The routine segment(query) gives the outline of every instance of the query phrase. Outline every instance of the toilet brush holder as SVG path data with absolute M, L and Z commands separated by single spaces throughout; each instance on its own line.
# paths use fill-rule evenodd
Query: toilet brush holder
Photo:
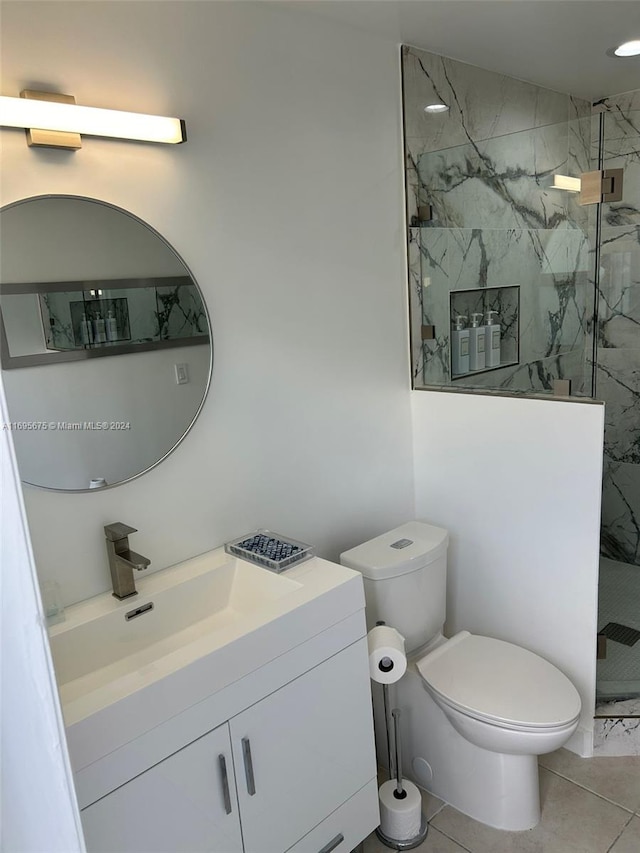
M 422 809 L 422 799 L 419 789 L 412 782 L 402 780 L 402 769 L 399 720 L 401 711 L 395 708 L 392 712 L 393 720 L 395 755 L 395 777 L 384 783 L 379 790 L 379 798 L 381 822 L 375 833 L 385 846 L 395 850 L 407 850 L 417 847 L 425 840 L 428 830 L 428 824 Z M 385 723 L 390 754 L 390 729 L 388 719 L 385 712 Z

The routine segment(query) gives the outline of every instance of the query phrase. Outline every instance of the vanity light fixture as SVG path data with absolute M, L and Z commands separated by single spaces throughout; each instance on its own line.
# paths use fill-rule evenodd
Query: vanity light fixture
M 614 54 L 619 57 L 626 57 L 640 55 L 640 39 L 629 41 L 620 45 L 614 50 Z
M 443 113 L 449 110 L 449 108 L 446 104 L 442 103 L 434 103 L 428 105 L 424 107 L 424 111 L 429 114 L 434 114 Z
M 581 190 L 581 179 L 562 175 L 553 175 L 553 182 L 550 188 L 563 190 L 569 192 L 579 193 Z
M 27 131 L 27 141 L 30 146 L 37 146 L 76 149 L 81 147 L 80 134 L 139 141 L 177 144 L 186 141 L 185 121 L 175 118 L 76 105 L 74 96 L 28 90 L 24 90 L 19 98 L 0 96 L 0 126 L 22 128 Z

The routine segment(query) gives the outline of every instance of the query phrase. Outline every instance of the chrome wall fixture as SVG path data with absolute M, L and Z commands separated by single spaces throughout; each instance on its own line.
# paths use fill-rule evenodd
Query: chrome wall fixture
M 81 135 L 86 135 L 149 142 L 174 144 L 186 142 L 186 128 L 183 119 L 76 105 L 74 97 L 70 95 L 30 90 L 24 90 L 19 98 L 0 96 L 0 126 L 26 129 L 28 146 L 60 148 L 74 150 L 82 146 Z

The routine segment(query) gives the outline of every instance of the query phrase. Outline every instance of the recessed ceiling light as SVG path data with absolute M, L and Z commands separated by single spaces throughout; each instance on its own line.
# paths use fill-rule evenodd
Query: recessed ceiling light
M 616 56 L 623 57 L 634 56 L 640 54 L 640 40 L 632 40 L 624 43 L 615 48 L 614 53 Z
M 428 113 L 440 113 L 448 111 L 449 107 L 445 104 L 441 103 L 434 103 L 436 104 L 431 104 L 424 107 L 424 111 Z

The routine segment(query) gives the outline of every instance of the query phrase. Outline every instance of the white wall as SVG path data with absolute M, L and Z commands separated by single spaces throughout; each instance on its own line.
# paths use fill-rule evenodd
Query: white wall
M 201 403 L 209 374 L 211 355 L 209 345 L 194 345 L 56 364 L 43 365 L 4 371 L 3 380 L 12 421 L 23 423 L 45 423 L 47 431 L 22 429 L 14 432 L 14 442 L 22 479 L 26 482 L 62 489 L 87 489 L 90 478 L 104 477 L 109 484 L 127 479 L 148 468 L 170 451 L 186 431 Z M 64 430 L 58 424 L 84 423 L 129 424 L 123 428 Z M 175 375 L 175 364 L 187 364 L 189 383 L 177 385 Z
M 0 745 L 0 849 L 8 853 L 71 853 L 84 850 L 62 719 L 53 672 L 19 481 L 9 431 L 1 429 L 0 434 L 0 621 L 1 631 L 0 654 L 0 718 L 2 722 Z M 7 419 L 3 390 L 0 386 L 0 412 L 3 424 Z
M 110 588 L 102 525 L 119 519 L 138 528 L 131 545 L 159 569 L 263 525 L 315 544 L 323 556 L 336 558 L 342 549 L 411 517 L 413 504 L 403 220 L 398 45 L 301 11 L 263 3 L 14 3 L 3 3 L 1 68 L 4 95 L 48 85 L 75 95 L 78 103 L 183 116 L 187 123 L 188 143 L 167 147 L 89 139 L 79 152 L 27 149 L 23 131 L 2 130 L 2 204 L 33 195 L 59 193 L 92 196 L 132 211 L 164 235 L 188 263 L 202 289 L 212 318 L 215 355 L 211 393 L 190 436 L 160 467 L 127 485 L 91 495 L 52 494 L 27 487 L 25 497 L 40 577 L 58 579 L 66 604 Z
M 591 752 L 595 693 L 598 564 L 604 406 L 567 402 L 430 392 L 412 393 L 413 412 L 417 518 L 448 528 L 450 534 L 447 632 L 451 634 L 464 629 L 523 645 L 551 661 L 569 676 L 581 694 L 583 709 L 579 730 L 569 746 L 583 755 Z
M 143 224 L 132 217 L 105 205 L 71 199 L 37 199 L 12 207 L 3 218 L 0 240 L 0 258 L 3 283 L 27 283 L 76 281 L 163 276 L 184 276 L 188 273 L 179 257 Z

